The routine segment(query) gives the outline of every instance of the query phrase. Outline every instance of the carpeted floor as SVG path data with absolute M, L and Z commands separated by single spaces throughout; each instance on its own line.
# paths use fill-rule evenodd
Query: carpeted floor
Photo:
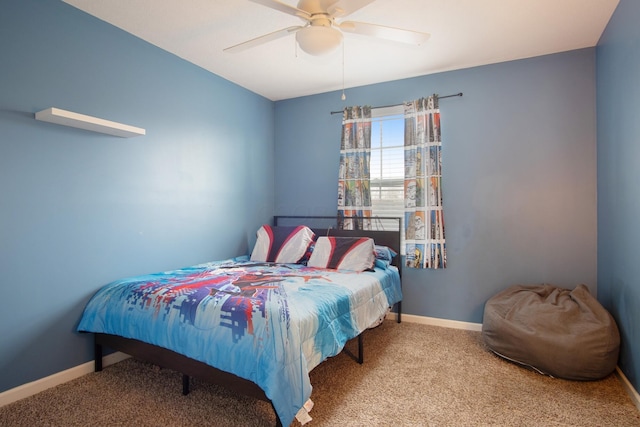
M 527 370 L 498 358 L 483 345 L 480 333 L 417 324 L 386 321 L 378 328 L 365 332 L 365 364 L 359 365 L 344 352 L 318 366 L 311 374 L 315 407 L 311 412 L 313 420 L 308 426 L 629 426 L 640 426 L 640 413 L 614 374 L 597 382 L 577 382 L 550 378 Z M 186 396 L 181 395 L 181 374 L 129 359 L 105 369 L 0 408 L 0 426 L 275 426 L 275 417 L 270 404 L 232 395 L 217 387 L 192 379 L 192 392 Z M 356 342 L 347 344 L 355 352 Z

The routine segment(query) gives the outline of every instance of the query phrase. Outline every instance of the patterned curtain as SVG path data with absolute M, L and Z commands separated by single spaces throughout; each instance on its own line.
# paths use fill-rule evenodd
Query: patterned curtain
M 406 264 L 409 268 L 446 268 L 446 253 L 441 181 L 441 146 L 440 115 L 437 94 L 430 97 L 404 103 L 405 127 L 405 218 Z
M 343 114 L 343 124 L 341 142 L 338 188 L 338 218 L 345 218 L 339 222 L 342 229 L 371 229 L 370 159 L 371 151 L 371 107 L 365 106 L 345 107 Z M 355 220 L 349 217 L 359 217 Z

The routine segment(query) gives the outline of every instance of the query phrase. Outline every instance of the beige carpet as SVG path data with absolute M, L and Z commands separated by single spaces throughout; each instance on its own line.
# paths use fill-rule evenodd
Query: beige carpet
M 365 365 L 359 365 L 344 353 L 324 362 L 311 373 L 315 406 L 311 413 L 313 420 L 309 426 L 640 426 L 640 414 L 614 374 L 597 382 L 577 382 L 548 378 L 497 358 L 484 347 L 480 333 L 415 324 L 386 321 L 379 328 L 365 332 Z M 270 404 L 231 395 L 217 387 L 193 379 L 191 393 L 187 396 L 181 395 L 181 374 L 128 359 L 105 369 L 0 408 L 0 426 L 274 426 L 275 417 Z M 355 351 L 356 342 L 347 345 Z

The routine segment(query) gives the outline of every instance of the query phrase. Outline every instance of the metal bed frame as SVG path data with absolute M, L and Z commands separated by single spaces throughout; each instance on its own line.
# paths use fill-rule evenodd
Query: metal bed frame
M 184 396 L 189 393 L 190 378 L 195 377 L 224 387 L 229 391 L 268 402 L 274 407 L 271 401 L 260 387 L 253 382 L 167 349 L 140 341 L 115 335 L 100 333 L 94 333 L 95 371 L 102 371 L 102 359 L 104 347 L 125 353 L 139 360 L 182 373 L 182 392 Z M 321 216 L 274 216 L 274 226 L 283 225 L 299 225 L 311 221 L 315 223 L 324 222 L 321 227 L 309 226 L 317 235 L 347 236 L 352 237 L 357 236 L 372 237 L 377 245 L 387 246 L 400 253 L 400 218 L 375 218 L 376 224 L 380 220 L 390 220 L 397 221 L 398 227 L 396 231 L 376 230 L 344 230 L 339 228 L 344 220 L 352 219 L 356 220 L 356 226 L 362 225 L 361 218 L 352 218 Z M 357 336 L 358 342 L 358 356 L 354 355 L 345 348 L 344 351 L 361 364 L 364 362 L 363 333 Z M 397 302 L 397 322 L 401 323 L 401 302 Z M 401 271 L 400 255 L 397 255 L 392 263 Z M 281 427 L 281 422 L 276 412 L 276 426 Z

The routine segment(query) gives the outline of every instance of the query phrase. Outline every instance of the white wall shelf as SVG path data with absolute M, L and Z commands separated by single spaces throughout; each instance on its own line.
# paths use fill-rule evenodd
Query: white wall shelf
M 36 120 L 48 122 L 97 132 L 125 138 L 138 136 L 147 134 L 145 129 L 102 119 L 69 111 L 64 110 L 52 107 L 35 113 Z

